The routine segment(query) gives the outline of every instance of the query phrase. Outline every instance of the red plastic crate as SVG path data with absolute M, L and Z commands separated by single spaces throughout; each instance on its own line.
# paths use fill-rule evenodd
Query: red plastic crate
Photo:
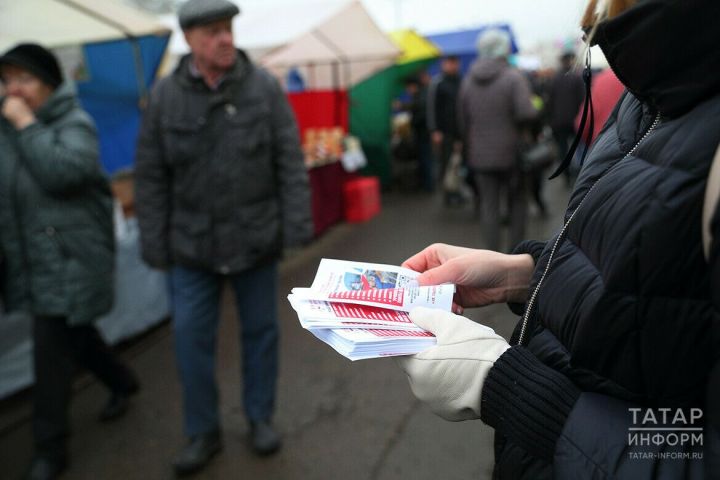
M 363 177 L 345 182 L 344 189 L 345 218 L 349 222 L 362 222 L 370 219 L 379 213 L 381 209 L 380 196 L 380 185 L 377 177 Z

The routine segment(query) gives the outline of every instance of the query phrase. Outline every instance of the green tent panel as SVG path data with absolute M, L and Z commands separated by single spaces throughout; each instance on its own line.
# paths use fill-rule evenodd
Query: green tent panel
M 351 88 L 350 93 L 350 132 L 359 138 L 368 163 L 363 174 L 378 176 L 383 185 L 388 185 L 392 178 L 392 166 L 390 146 L 391 134 L 391 108 L 392 100 L 400 94 L 404 86 L 404 79 L 428 66 L 436 58 L 429 58 L 391 66 Z

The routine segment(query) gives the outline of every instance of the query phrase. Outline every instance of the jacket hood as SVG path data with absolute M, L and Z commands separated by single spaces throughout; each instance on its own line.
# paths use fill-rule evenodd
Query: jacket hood
M 62 116 L 71 110 L 79 106 L 77 98 L 75 86 L 73 82 L 66 80 L 50 95 L 45 103 L 40 107 L 36 113 L 37 118 L 46 123 L 50 122 Z
M 715 19 L 720 18 L 720 3 L 716 0 L 641 0 L 638 4 L 620 15 L 599 25 L 594 39 L 602 50 L 616 75 L 632 94 L 663 115 L 673 117 L 688 111 L 703 100 L 720 92 L 720 49 L 717 44 Z
M 193 76 L 189 67 L 192 57 L 192 52 L 182 57 L 173 73 L 183 84 L 198 86 L 205 85 L 204 81 L 200 78 Z M 237 81 L 241 80 L 246 77 L 252 68 L 252 63 L 246 53 L 242 49 L 237 49 L 238 56 L 234 66 L 228 72 L 228 78 Z
M 508 66 L 507 60 L 503 58 L 497 58 L 493 59 L 479 59 L 471 66 L 470 74 L 473 80 L 479 83 L 488 83 L 492 81 L 502 73 Z

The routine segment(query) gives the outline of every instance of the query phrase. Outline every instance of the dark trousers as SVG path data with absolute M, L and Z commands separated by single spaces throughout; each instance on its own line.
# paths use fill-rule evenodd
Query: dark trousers
M 545 178 L 548 174 L 545 169 L 537 171 L 529 172 L 526 178 L 531 195 L 531 196 L 539 210 L 540 215 L 543 216 L 547 213 L 547 208 L 542 194 Z
M 174 266 L 170 273 L 170 282 L 172 298 L 172 311 L 176 357 L 182 388 L 184 404 L 184 429 L 189 437 L 215 431 L 220 428 L 218 408 L 218 389 L 215 377 L 215 357 L 221 289 L 227 279 L 235 292 L 237 308 L 241 323 L 243 402 L 247 418 L 252 421 L 268 420 L 273 413 L 278 365 L 278 330 L 276 295 L 277 271 L 276 262 L 232 275 L 221 275 L 205 270 Z
M 87 369 L 114 393 L 123 393 L 131 391 L 137 385 L 134 376 L 127 367 L 123 365 L 100 336 L 96 328 L 90 325 L 74 327 L 68 326 L 66 318 L 38 316 L 33 319 L 33 353 L 35 382 L 33 392 L 33 431 L 37 455 L 60 459 L 65 456 L 65 440 L 69 433 L 68 414 L 73 378 L 78 365 Z
M 442 186 L 447 169 L 449 164 L 449 160 L 453 152 L 454 146 L 457 139 L 445 133 L 439 146 L 438 144 L 435 149 L 435 155 L 438 160 L 439 164 L 438 168 L 439 172 L 437 179 L 441 186 Z
M 500 219 L 501 195 L 506 194 L 510 229 L 509 234 L 509 244 L 506 251 L 510 251 L 524 238 L 527 209 L 527 204 L 524 183 L 524 177 L 521 173 L 514 170 L 507 171 L 484 171 L 475 173 L 476 182 L 482 196 L 481 209 L 481 222 L 482 234 L 486 242 L 486 248 L 497 251 L 501 251 L 500 235 L 501 223 Z
M 419 169 L 418 170 L 420 184 L 423 190 L 430 192 L 434 191 L 436 182 L 435 177 L 435 162 L 430 138 L 428 132 L 424 132 L 416 135 L 416 143 Z
M 557 146 L 558 164 L 560 164 L 565 158 L 571 147 L 576 135 L 574 129 L 562 128 L 553 129 L 553 136 Z M 567 184 L 572 185 L 577 175 L 578 168 L 574 160 L 564 172 Z

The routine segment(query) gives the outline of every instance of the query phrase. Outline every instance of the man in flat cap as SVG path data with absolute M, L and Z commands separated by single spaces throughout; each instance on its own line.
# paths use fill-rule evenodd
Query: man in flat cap
M 277 264 L 284 246 L 302 245 L 312 237 L 308 180 L 293 114 L 277 81 L 266 72 L 252 64 L 244 52 L 234 47 L 231 19 L 240 12 L 236 5 L 226 0 L 188 0 L 179 10 L 179 21 L 191 50 L 171 75 L 157 82 L 143 120 L 136 158 L 137 204 L 143 258 L 149 265 L 169 271 L 176 356 L 184 399 L 184 428 L 189 440 L 172 464 L 178 476 L 202 469 L 222 447 L 217 388 L 214 369 L 220 297 L 223 285 L 228 282 L 234 293 L 241 324 L 243 399 L 244 410 L 250 426 L 250 444 L 257 454 L 271 454 L 281 446 L 279 436 L 271 427 L 278 365 L 278 335 L 276 294 Z

